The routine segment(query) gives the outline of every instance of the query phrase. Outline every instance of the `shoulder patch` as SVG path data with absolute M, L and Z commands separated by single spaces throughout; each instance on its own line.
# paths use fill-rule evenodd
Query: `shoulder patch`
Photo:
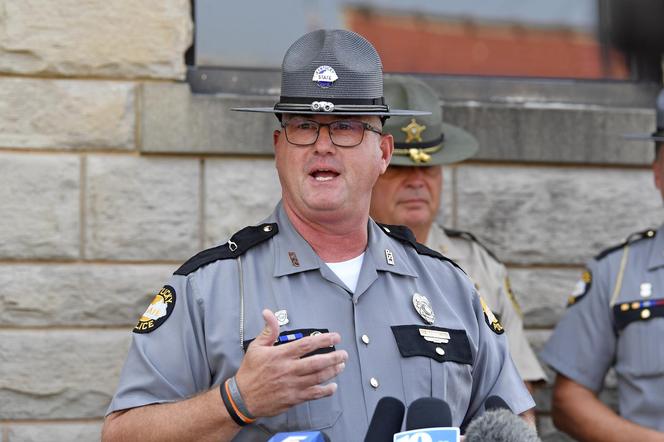
M 454 238 L 459 237 L 467 239 L 476 243 L 483 249 L 494 259 L 498 262 L 502 262 L 500 260 L 490 249 L 477 239 L 477 237 L 470 232 L 452 229 L 447 228 L 443 227 L 444 232 L 450 237 Z
M 174 308 L 176 300 L 176 291 L 172 286 L 166 285 L 155 296 L 146 310 L 140 318 L 133 330 L 134 333 L 143 334 L 152 332 L 162 325 L 168 318 L 171 314 Z
M 415 236 L 408 227 L 400 225 L 392 225 L 377 223 L 387 235 L 400 241 L 408 244 L 416 250 L 418 254 L 434 257 L 440 260 L 449 262 L 463 272 L 466 273 L 457 263 L 438 252 L 429 248 L 422 244 L 418 243 Z
M 585 269 L 582 274 L 581 278 L 577 283 L 573 292 L 568 298 L 567 307 L 569 307 L 581 301 L 586 295 L 590 289 L 592 284 L 592 274 L 589 269 Z
M 485 321 L 491 330 L 498 335 L 503 334 L 505 330 L 491 310 L 488 305 L 480 295 L 480 302 L 484 313 Z
M 602 251 L 593 258 L 596 260 L 600 260 L 613 252 L 623 248 L 626 246 L 643 239 L 650 239 L 656 237 L 656 230 L 652 229 L 648 229 L 643 231 L 634 233 L 628 236 L 626 240 L 619 244 L 608 248 Z
M 249 226 L 242 229 L 233 235 L 227 243 L 203 251 L 191 258 L 180 267 L 174 274 L 186 276 L 204 266 L 216 261 L 226 259 L 233 259 L 243 254 L 251 248 L 265 241 L 274 236 L 278 233 L 278 225 L 275 223 L 265 223 L 257 226 Z

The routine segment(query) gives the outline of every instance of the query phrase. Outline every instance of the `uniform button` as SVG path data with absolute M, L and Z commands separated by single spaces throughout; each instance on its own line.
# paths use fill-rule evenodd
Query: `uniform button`
M 436 353 L 442 356 L 446 353 L 445 352 L 441 347 L 436 347 L 435 352 L 436 350 Z
M 370 341 L 369 337 L 365 334 L 361 337 L 362 342 L 367 345 L 371 342 Z
M 648 319 L 651 315 L 651 313 L 649 309 L 646 309 L 642 310 L 640 315 L 642 319 Z
M 267 225 L 263 227 L 264 232 L 271 232 L 273 228 L 271 225 Z
M 374 389 L 378 388 L 379 384 L 378 380 L 377 379 L 372 377 L 370 380 L 370 384 Z
M 390 229 L 389 228 L 384 226 L 383 228 L 386 233 L 390 233 Z

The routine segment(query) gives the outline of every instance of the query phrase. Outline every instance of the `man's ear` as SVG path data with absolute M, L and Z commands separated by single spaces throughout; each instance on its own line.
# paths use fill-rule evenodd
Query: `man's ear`
M 277 129 L 276 128 L 273 132 L 273 145 L 276 149 L 276 147 L 281 131 Z
M 387 133 L 381 136 L 380 146 L 382 163 L 381 164 L 381 174 L 383 174 L 387 169 L 391 160 L 392 155 L 394 150 L 394 140 L 392 134 Z

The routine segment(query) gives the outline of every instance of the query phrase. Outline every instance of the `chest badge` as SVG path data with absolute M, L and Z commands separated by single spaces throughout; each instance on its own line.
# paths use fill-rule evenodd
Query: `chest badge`
M 650 283 L 641 283 L 640 288 L 640 296 L 646 298 L 650 297 L 652 294 L 652 284 Z
M 429 300 L 424 296 L 415 292 L 412 297 L 413 306 L 418 314 L 429 324 L 433 324 L 435 320 L 435 314 L 433 310 L 432 306 Z
M 289 320 L 287 314 L 287 310 L 280 310 L 274 313 L 277 319 L 279 327 L 285 325 L 289 323 Z

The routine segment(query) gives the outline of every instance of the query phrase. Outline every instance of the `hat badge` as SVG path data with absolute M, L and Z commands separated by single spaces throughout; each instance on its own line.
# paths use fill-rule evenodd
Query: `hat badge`
M 335 71 L 332 67 L 326 65 L 322 65 L 317 68 L 314 72 L 312 79 L 318 86 L 325 89 L 331 87 L 338 77 Z
M 418 314 L 429 324 L 433 324 L 435 320 L 435 314 L 433 310 L 432 306 L 429 300 L 424 296 L 415 292 L 412 297 L 412 301 L 415 309 Z
M 422 142 L 422 133 L 426 128 L 426 126 L 418 124 L 416 120 L 412 118 L 409 124 L 401 128 L 402 131 L 406 133 L 406 138 L 405 143 L 418 142 Z

